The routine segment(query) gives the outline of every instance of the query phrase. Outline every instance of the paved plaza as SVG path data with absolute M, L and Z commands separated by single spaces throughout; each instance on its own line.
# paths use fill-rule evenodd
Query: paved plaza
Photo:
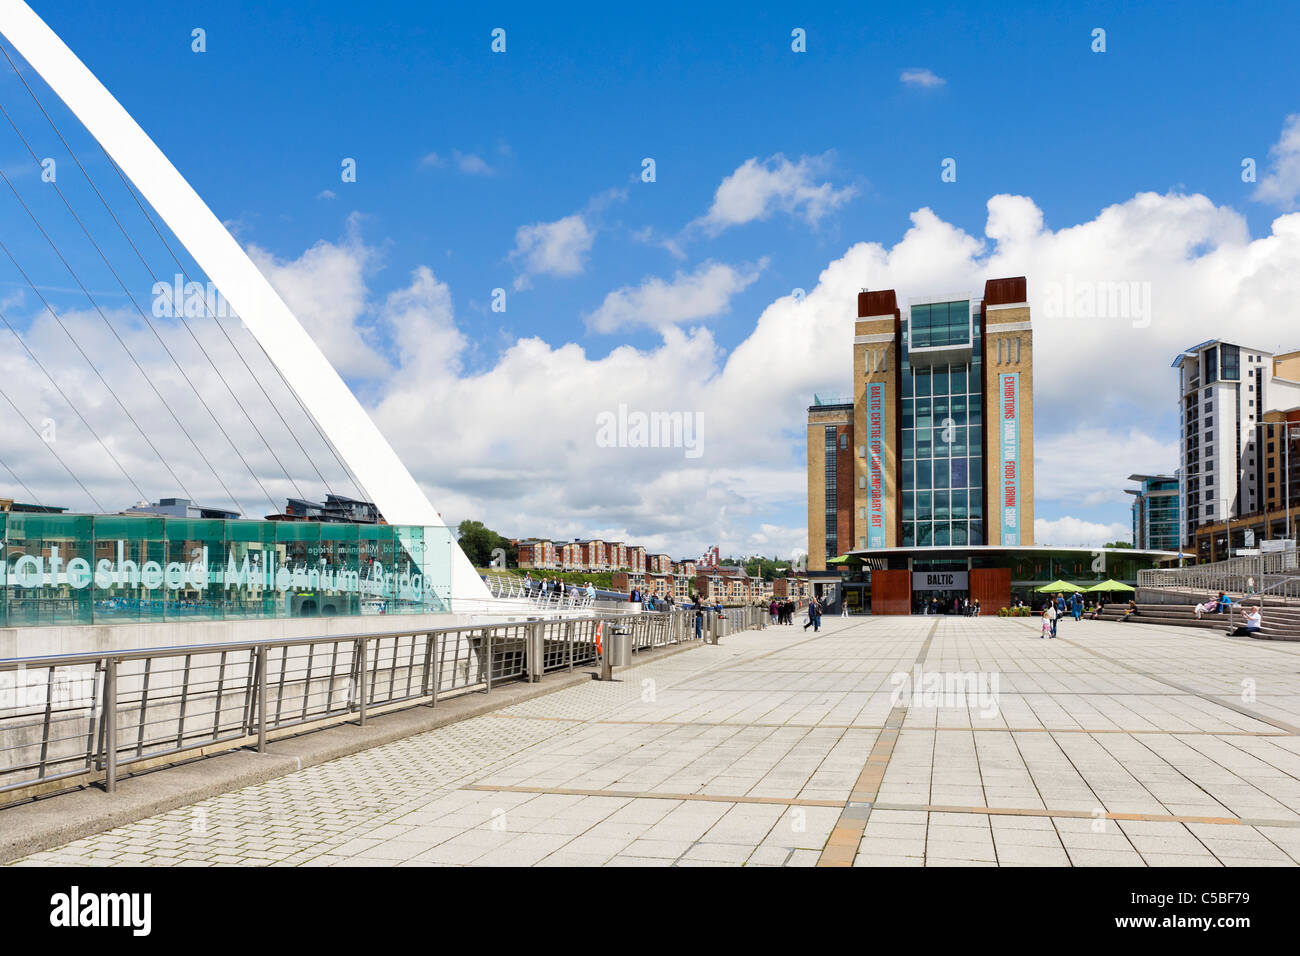
M 819 636 L 800 627 L 772 627 L 616 672 L 620 681 L 576 686 L 30 856 L 14 865 L 217 865 L 1010 866 L 1296 865 L 1300 856 L 1300 644 L 1231 639 L 1214 632 L 1130 624 L 1064 621 L 1057 641 L 1040 640 L 1036 618 L 828 618 Z

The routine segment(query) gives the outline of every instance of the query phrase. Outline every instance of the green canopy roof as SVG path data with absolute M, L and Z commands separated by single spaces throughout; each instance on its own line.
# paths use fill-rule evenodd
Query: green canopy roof
M 1079 587 L 1063 580 L 1058 580 L 1035 589 L 1037 593 L 1058 593 L 1073 592 L 1083 590 Z
M 1086 589 L 1090 592 L 1101 592 L 1120 591 L 1131 592 L 1136 590 L 1132 587 L 1112 579 L 1108 579 Z

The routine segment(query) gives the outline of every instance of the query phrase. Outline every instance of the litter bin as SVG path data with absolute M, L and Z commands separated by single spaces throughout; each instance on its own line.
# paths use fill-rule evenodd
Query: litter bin
M 630 664 L 632 652 L 631 645 L 631 628 L 624 626 L 617 626 L 612 628 L 604 650 L 609 666 L 626 666 Z

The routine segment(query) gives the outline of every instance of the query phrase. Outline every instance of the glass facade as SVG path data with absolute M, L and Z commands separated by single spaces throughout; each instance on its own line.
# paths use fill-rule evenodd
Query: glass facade
M 912 348 L 923 348 L 942 347 L 971 344 L 972 330 L 970 300 L 947 303 L 938 303 L 912 306 L 910 310 L 909 325 L 910 344 Z
M 985 541 L 984 523 L 983 388 L 982 342 L 978 326 L 970 327 L 970 301 L 912 306 L 910 316 L 904 321 L 899 375 L 901 398 L 900 496 L 902 515 L 902 546 L 982 545 Z M 910 348 L 963 343 L 952 339 L 956 335 L 971 337 L 970 362 L 913 368 L 908 360 Z
M 5 558 L 0 568 L 0 626 L 137 623 L 434 612 L 449 610 L 453 533 L 447 528 L 333 523 L 8 513 L 0 516 Z
M 1132 508 L 1133 540 L 1135 547 L 1156 550 L 1179 551 L 1182 520 L 1178 479 L 1174 478 L 1143 479 L 1140 490 L 1136 492 Z
M 1220 345 L 1221 361 L 1221 379 L 1225 381 L 1240 381 L 1240 349 L 1237 345 L 1225 344 Z

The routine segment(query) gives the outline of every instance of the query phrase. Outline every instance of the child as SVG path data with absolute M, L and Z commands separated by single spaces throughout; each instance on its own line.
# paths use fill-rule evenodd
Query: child
M 1052 632 L 1056 616 L 1056 610 L 1053 601 L 1048 601 L 1045 605 L 1042 614 L 1042 633 L 1039 637 L 1051 639 L 1054 636 Z

